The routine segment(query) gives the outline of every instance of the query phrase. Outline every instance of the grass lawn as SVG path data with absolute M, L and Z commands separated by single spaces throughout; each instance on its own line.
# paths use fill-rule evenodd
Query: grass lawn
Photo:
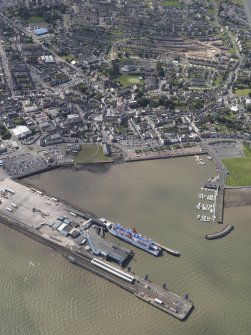
M 210 7 L 209 9 L 208 7 L 208 13 L 213 16 L 215 13 L 214 8 Z
M 167 6 L 179 6 L 181 5 L 177 2 L 179 1 L 173 0 L 167 0 L 159 3 L 162 5 Z
M 238 5 L 242 5 L 243 7 L 244 3 L 243 0 L 232 0 L 233 3 Z
M 230 173 L 227 177 L 227 182 L 226 180 L 227 185 L 232 186 L 250 186 L 251 184 L 251 149 L 250 145 L 246 142 L 243 142 L 243 150 L 245 157 L 241 158 L 224 159 L 223 162 L 227 168 Z
M 245 157 L 251 157 L 251 149 L 250 145 L 246 142 L 243 142 L 243 150 Z
M 231 56 L 232 56 L 236 55 L 236 51 L 235 47 L 233 47 L 228 50 L 228 51 Z
M 66 54 L 68 55 L 64 55 L 62 58 L 66 60 L 68 62 L 70 62 L 74 60 L 74 56 L 70 54 Z
M 226 184 L 230 186 L 251 186 L 251 157 L 243 157 L 245 158 L 240 158 L 224 159 L 223 162 L 227 168 L 230 173 L 227 177 L 227 179 Z
M 31 16 L 31 17 L 27 19 L 27 23 L 32 24 L 34 24 L 39 23 L 44 21 L 42 16 Z
M 216 87 L 217 86 L 221 85 L 222 81 L 222 79 L 223 79 L 221 74 L 218 74 L 216 79 L 215 82 Z
M 129 65 L 134 64 L 135 64 L 135 59 L 131 58 L 121 58 L 120 57 L 119 62 L 121 65 L 128 64 L 126 65 L 131 64 Z
M 145 0 L 146 5 L 147 5 L 149 8 L 151 4 L 151 0 Z
M 111 157 L 104 156 L 103 153 L 102 148 L 100 145 L 92 144 L 86 144 L 81 146 L 81 149 L 76 156 L 74 160 L 75 162 L 79 164 L 92 163 L 107 162 L 111 162 L 113 161 Z
M 249 93 L 251 93 L 251 88 L 247 88 L 249 89 L 239 89 L 235 90 L 235 93 L 234 94 L 238 96 L 241 96 L 248 97 Z
M 121 75 L 121 76 L 117 78 L 117 80 L 122 86 L 127 87 L 137 84 L 140 85 L 142 82 L 137 75 L 126 75 L 125 74 Z

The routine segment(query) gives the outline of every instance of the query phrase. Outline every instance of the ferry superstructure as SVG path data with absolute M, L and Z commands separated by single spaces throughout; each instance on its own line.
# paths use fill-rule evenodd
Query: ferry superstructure
M 136 232 L 136 229 L 132 230 L 121 225 L 117 223 L 114 223 L 109 225 L 108 229 L 111 234 L 126 242 L 139 248 L 143 250 L 156 256 L 160 254 L 161 250 L 160 246 L 152 240 Z

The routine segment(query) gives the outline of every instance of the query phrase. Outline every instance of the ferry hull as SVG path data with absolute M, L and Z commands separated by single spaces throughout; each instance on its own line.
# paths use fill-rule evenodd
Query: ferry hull
M 160 254 L 161 250 L 161 249 L 156 250 L 148 248 L 134 240 L 129 238 L 127 238 L 124 236 L 119 234 L 115 231 L 113 229 L 109 229 L 109 232 L 113 235 L 121 240 L 126 242 L 138 248 L 151 254 L 155 256 L 158 256 Z

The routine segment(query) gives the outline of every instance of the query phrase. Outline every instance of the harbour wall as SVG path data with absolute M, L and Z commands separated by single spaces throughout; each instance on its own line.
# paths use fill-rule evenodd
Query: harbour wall
M 224 215 L 224 184 L 222 187 L 221 185 L 218 191 L 216 206 L 217 206 L 217 222 L 222 224 L 223 223 Z
M 132 158 L 125 158 L 125 162 L 134 162 L 143 161 L 152 160 L 165 159 L 172 158 L 187 157 L 197 155 L 204 155 L 208 154 L 206 152 L 202 152 L 198 151 L 199 152 L 187 153 L 182 154 L 182 153 L 169 155 L 157 156 L 142 157 Z

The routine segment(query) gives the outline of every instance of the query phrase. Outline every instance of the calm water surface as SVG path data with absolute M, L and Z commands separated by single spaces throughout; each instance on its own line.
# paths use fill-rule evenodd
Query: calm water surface
M 51 250 L 5 227 L 0 226 L 1 238 L 0 248 L 1 256 L 0 290 L 1 308 L 0 318 L 1 322 L 0 334 L 26 335 L 47 334 L 115 334 L 126 335 L 131 334 L 146 335 L 161 334 L 193 335 L 197 334 L 210 335 L 250 335 L 251 322 L 250 317 L 251 285 L 250 248 L 250 236 L 251 230 L 250 219 L 251 209 L 247 207 L 228 209 L 225 213 L 225 224 L 235 224 L 235 230 L 226 238 L 214 241 L 208 241 L 203 237 L 207 233 L 222 229 L 218 224 L 201 223 L 196 220 L 197 213 L 195 207 L 198 201 L 197 195 L 204 181 L 216 173 L 210 161 L 204 166 L 198 166 L 193 158 L 172 159 L 112 166 L 104 166 L 94 170 L 75 171 L 68 169 L 56 170 L 26 179 L 26 181 L 59 197 L 129 227 L 136 227 L 139 231 L 161 243 L 181 251 L 182 255 L 179 259 L 166 254 L 158 259 L 135 248 L 135 256 L 131 264 L 132 270 L 143 276 L 147 273 L 152 281 L 160 285 L 165 281 L 170 289 L 178 294 L 183 295 L 188 292 L 196 307 L 187 322 L 180 322 L 142 302 L 115 286 L 71 264 Z

